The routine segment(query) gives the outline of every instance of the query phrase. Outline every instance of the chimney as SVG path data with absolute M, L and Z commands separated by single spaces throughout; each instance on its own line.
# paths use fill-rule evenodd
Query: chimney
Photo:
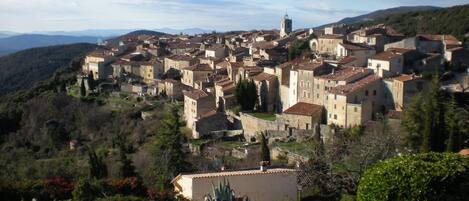
M 336 74 L 335 73 L 335 69 L 332 69 L 332 75 Z

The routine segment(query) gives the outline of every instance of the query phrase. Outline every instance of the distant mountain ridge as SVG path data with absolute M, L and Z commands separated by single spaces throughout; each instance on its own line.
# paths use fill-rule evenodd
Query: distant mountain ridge
M 78 43 L 88 43 L 95 44 L 101 39 L 100 37 L 86 36 L 74 36 L 52 35 L 30 34 L 21 34 L 23 35 L 18 35 L 4 38 L 0 38 L 0 56 L 10 54 L 19 51 L 27 49 L 39 47 L 43 47 L 57 45 L 62 45 Z
M 345 18 L 337 22 L 326 24 L 315 28 L 325 28 L 323 27 L 339 24 L 346 24 L 348 25 L 363 22 L 370 21 L 381 18 L 396 14 L 411 12 L 424 11 L 429 11 L 442 9 L 441 7 L 427 6 L 401 6 L 403 7 L 398 7 L 386 9 L 378 10 L 367 14 L 361 15 L 355 17 L 351 17 Z

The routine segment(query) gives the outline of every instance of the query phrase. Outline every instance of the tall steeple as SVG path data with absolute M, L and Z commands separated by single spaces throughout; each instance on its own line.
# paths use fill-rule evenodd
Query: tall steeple
M 286 15 L 282 18 L 281 22 L 281 26 L 280 35 L 282 38 L 288 36 L 292 31 L 292 20 L 288 15 L 287 10 L 285 14 Z

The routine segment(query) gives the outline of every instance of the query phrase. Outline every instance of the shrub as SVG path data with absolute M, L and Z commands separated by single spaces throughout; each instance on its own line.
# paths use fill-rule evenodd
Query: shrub
M 357 201 L 378 200 L 412 200 L 416 201 L 439 200 L 468 200 L 469 194 L 467 190 L 469 186 L 469 160 L 456 154 L 442 153 L 428 153 L 410 156 L 398 157 L 379 163 L 375 166 L 365 172 L 359 184 L 357 195 Z

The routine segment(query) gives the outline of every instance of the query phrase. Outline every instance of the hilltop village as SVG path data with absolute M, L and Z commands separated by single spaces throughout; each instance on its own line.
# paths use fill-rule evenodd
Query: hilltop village
M 173 102 L 181 102 L 183 106 L 182 116 L 191 139 L 190 150 L 195 154 L 202 152 L 200 144 L 209 145 L 211 140 L 222 140 L 226 137 L 242 136 L 245 140 L 245 146 L 233 148 L 230 155 L 241 158 L 248 156 L 250 144 L 257 144 L 264 135 L 273 146 L 271 156 L 275 158 L 286 157 L 289 165 L 308 160 L 306 156 L 289 148 L 305 139 L 316 138 L 325 141 L 332 140 L 335 128 L 354 128 L 375 121 L 383 115 L 398 122 L 403 112 L 414 96 L 429 89 L 431 75 L 443 71 L 445 66 L 459 66 L 468 64 L 468 53 L 460 41 L 451 35 L 435 35 L 421 34 L 414 36 L 405 36 L 391 27 L 383 25 L 355 28 L 345 25 L 337 25 L 316 29 L 293 31 L 291 18 L 286 14 L 281 20 L 280 30 L 271 30 L 201 34 L 193 36 L 183 35 L 168 35 L 154 36 L 142 34 L 122 37 L 113 43 L 109 41 L 100 48 L 86 56 L 78 80 L 78 85 L 89 93 L 96 91 L 125 94 L 147 101 L 153 98 L 164 97 Z M 252 196 L 252 200 L 274 200 L 278 197 L 286 195 L 290 198 L 296 198 L 296 177 L 284 177 L 293 174 L 293 169 L 266 169 L 262 171 L 250 170 L 177 176 L 173 182 L 175 189 L 187 198 L 201 200 L 205 193 L 210 190 L 210 179 L 226 177 L 251 178 L 253 183 L 245 186 L 235 183 L 249 180 L 229 180 L 242 191 Z M 266 175 L 273 187 L 265 192 L 256 185 L 256 173 Z M 451 83 L 444 86 L 447 90 L 464 91 L 465 86 Z M 257 196 L 249 191 L 262 192 L 274 197 Z M 204 184 L 202 190 L 194 187 L 196 179 Z M 106 83 L 118 84 L 118 88 L 106 88 Z

